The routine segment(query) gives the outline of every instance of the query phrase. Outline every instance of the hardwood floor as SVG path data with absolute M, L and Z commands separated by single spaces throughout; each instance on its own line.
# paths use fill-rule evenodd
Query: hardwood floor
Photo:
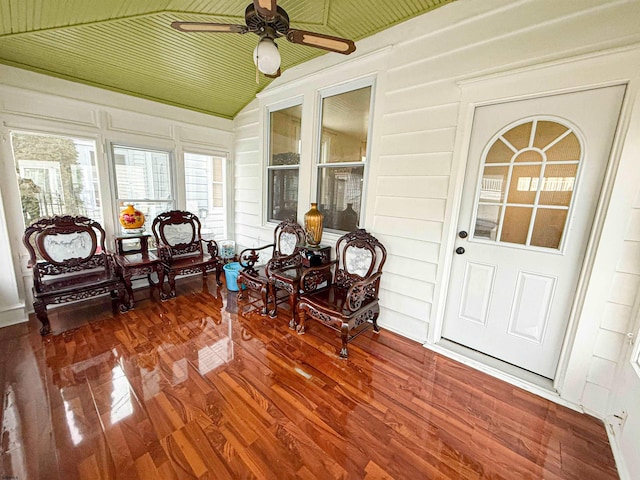
M 380 336 L 368 331 L 349 345 L 350 360 L 338 359 L 339 336 L 317 323 L 309 322 L 307 335 L 299 336 L 288 329 L 289 313 L 284 306 L 276 319 L 260 316 L 254 304 L 236 302 L 235 293 L 216 288 L 212 275 L 205 290 L 199 278 L 178 281 L 177 298 L 161 303 L 143 290 L 136 291 L 136 310 L 113 316 L 108 299 L 62 307 L 49 314 L 54 334 L 42 340 L 36 320 L 0 330 L 0 379 L 3 389 L 0 478 L 61 480 L 76 479 L 291 479 L 450 479 L 502 478 L 507 479 L 618 479 L 602 422 L 545 400 L 437 354 L 418 344 L 382 329 Z

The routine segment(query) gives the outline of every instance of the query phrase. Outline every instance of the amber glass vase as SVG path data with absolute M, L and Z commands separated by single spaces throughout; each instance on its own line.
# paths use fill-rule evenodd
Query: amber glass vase
M 314 246 L 318 246 L 321 242 L 323 230 L 323 221 L 324 215 L 317 208 L 317 203 L 311 203 L 311 209 L 305 214 L 304 219 L 307 245 Z

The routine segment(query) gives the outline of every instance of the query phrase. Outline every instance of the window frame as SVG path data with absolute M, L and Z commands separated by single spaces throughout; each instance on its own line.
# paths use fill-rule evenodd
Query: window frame
M 552 115 L 531 115 L 509 123 L 505 125 L 492 137 L 483 150 L 475 185 L 476 190 L 473 205 L 474 209 L 469 227 L 470 234 L 467 241 L 501 246 L 533 252 L 537 251 L 555 255 L 564 255 L 570 234 L 571 236 L 576 199 L 580 195 L 586 154 L 586 142 L 583 134 L 577 126 L 563 118 Z M 576 161 L 568 161 L 550 162 L 546 160 L 540 164 L 549 165 L 576 164 L 577 168 L 571 201 L 567 209 L 567 215 L 562 237 L 558 248 L 553 248 L 505 242 L 498 240 L 489 240 L 475 235 L 475 227 L 477 218 L 479 201 L 482 188 L 482 177 L 485 166 L 504 166 L 504 163 L 486 163 L 486 156 L 493 145 L 506 133 L 515 128 L 532 121 L 547 121 L 560 124 L 565 127 L 576 136 L 581 148 L 580 158 Z M 520 163 L 511 161 L 510 166 L 528 165 L 527 161 Z M 507 197 L 507 191 L 501 208 L 508 206 Z M 540 208 L 536 199 L 534 208 Z M 511 178 L 511 167 L 509 167 L 509 178 Z M 503 210 L 501 219 L 505 214 Z M 541 168 L 542 173 L 546 170 Z
M 111 215 L 108 204 L 105 201 L 105 193 L 102 188 L 105 174 L 102 170 L 99 158 L 101 149 L 101 143 L 98 137 L 89 133 L 79 130 L 60 128 L 43 128 L 23 125 L 21 126 L 6 126 L 5 131 L 9 139 L 8 144 L 8 151 L 12 164 L 12 172 L 17 173 L 17 169 L 21 168 L 16 162 L 15 154 L 12 142 L 12 138 L 13 134 L 22 134 L 38 136 L 58 137 L 89 142 L 94 143 L 93 156 L 91 160 L 93 167 L 95 170 L 92 174 L 92 190 L 94 194 L 100 214 L 100 218 L 96 219 L 104 226 L 106 219 Z M 20 220 L 19 220 L 22 232 L 29 225 L 26 225 L 22 213 L 22 200 L 19 190 L 19 184 L 18 177 L 16 174 L 17 204 L 21 209 Z M 59 168 L 57 168 L 57 174 L 61 173 Z M 110 177 L 107 173 L 106 178 Z
M 265 110 L 264 153 L 264 157 L 263 202 L 263 225 L 268 225 L 273 227 L 278 224 L 282 220 L 270 219 L 269 204 L 269 200 L 271 197 L 269 175 L 271 171 L 282 170 L 298 170 L 297 214 L 298 218 L 301 214 L 300 207 L 300 194 L 302 154 L 303 149 L 302 142 L 302 136 L 305 112 L 304 105 L 304 95 L 299 95 L 294 97 L 266 106 Z M 270 165 L 271 161 L 271 113 L 297 106 L 301 107 L 300 144 L 300 159 L 297 165 Z
M 232 200 L 230 196 L 233 189 L 229 187 L 229 179 L 232 166 L 230 160 L 230 156 L 228 152 L 193 147 L 186 145 L 181 148 L 181 163 L 183 174 L 184 204 L 186 209 L 187 195 L 186 170 L 186 154 L 222 158 L 222 192 L 223 208 L 225 217 L 224 222 L 224 237 L 215 241 L 231 238 L 233 231 L 230 224 Z M 213 181 L 212 175 L 208 175 L 208 181 L 211 185 L 218 182 Z
M 368 179 L 370 167 L 373 131 L 377 78 L 374 74 L 358 79 L 321 89 L 317 91 L 316 113 L 315 117 L 316 123 L 316 139 L 313 157 L 312 182 L 311 201 L 319 204 L 321 169 L 326 168 L 363 167 L 361 200 L 357 228 L 363 228 L 366 211 L 366 201 L 368 190 Z M 326 98 L 361 89 L 370 87 L 369 112 L 369 119 L 367 129 L 367 138 L 364 161 L 333 163 L 322 163 L 322 142 L 323 102 Z M 325 227 L 324 231 L 331 234 L 340 235 L 348 232 Z
M 120 147 L 129 149 L 167 153 L 169 161 L 169 167 L 171 200 L 164 203 L 172 203 L 171 209 L 177 209 L 180 203 L 178 197 L 178 181 L 175 150 L 171 148 L 154 147 L 137 144 L 133 142 L 109 141 L 107 149 L 107 157 L 109 165 L 109 182 L 111 202 L 113 206 L 113 212 L 114 230 L 117 235 L 120 230 L 119 215 L 122 208 L 120 202 L 125 202 L 132 203 L 135 207 L 137 203 L 160 203 L 163 201 L 156 199 L 122 199 L 118 197 L 118 191 L 116 165 L 114 148 Z M 147 217 L 144 225 L 145 231 L 151 232 L 151 222 L 154 220 Z

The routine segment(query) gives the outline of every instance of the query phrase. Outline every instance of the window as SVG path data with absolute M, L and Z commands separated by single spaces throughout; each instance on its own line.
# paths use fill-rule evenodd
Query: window
M 83 215 L 102 223 L 102 219 L 96 162 L 96 148 L 95 141 L 70 137 L 23 132 L 11 132 L 11 142 L 18 180 L 24 223 L 29 225 L 43 217 L 58 215 Z
M 301 123 L 302 105 L 296 105 L 284 109 L 271 111 L 269 115 L 269 157 L 267 171 L 268 184 L 267 188 L 268 196 L 267 202 L 268 208 L 267 217 L 268 221 L 278 221 L 293 217 L 297 218 L 298 189 L 301 137 Z
M 127 205 L 132 204 L 145 215 L 146 219 L 144 230 L 150 234 L 151 220 L 161 213 L 175 208 L 172 180 L 173 172 L 172 172 L 169 152 L 144 149 L 117 145 L 112 145 L 115 176 L 115 188 L 118 211 Z
M 226 187 L 225 183 L 226 173 L 226 157 L 191 153 L 185 153 L 184 157 L 185 173 L 186 209 L 199 216 L 202 226 L 202 233 L 204 238 L 220 240 L 227 237 Z
M 368 152 L 368 140 L 370 125 L 372 86 L 370 80 L 367 86 L 353 90 L 330 95 L 323 95 L 321 99 L 321 128 L 317 167 L 318 171 L 317 192 L 318 208 L 324 213 L 324 228 L 340 231 L 352 231 L 358 227 L 362 213 L 362 205 L 363 189 Z

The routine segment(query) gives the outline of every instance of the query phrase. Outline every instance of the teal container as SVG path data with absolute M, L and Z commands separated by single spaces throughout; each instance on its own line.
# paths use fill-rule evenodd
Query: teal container
M 238 274 L 242 268 L 239 262 L 232 262 L 224 265 L 223 268 L 225 274 L 226 286 L 229 291 L 237 291 L 239 290 L 237 282 Z M 243 284 L 243 289 L 247 288 Z

